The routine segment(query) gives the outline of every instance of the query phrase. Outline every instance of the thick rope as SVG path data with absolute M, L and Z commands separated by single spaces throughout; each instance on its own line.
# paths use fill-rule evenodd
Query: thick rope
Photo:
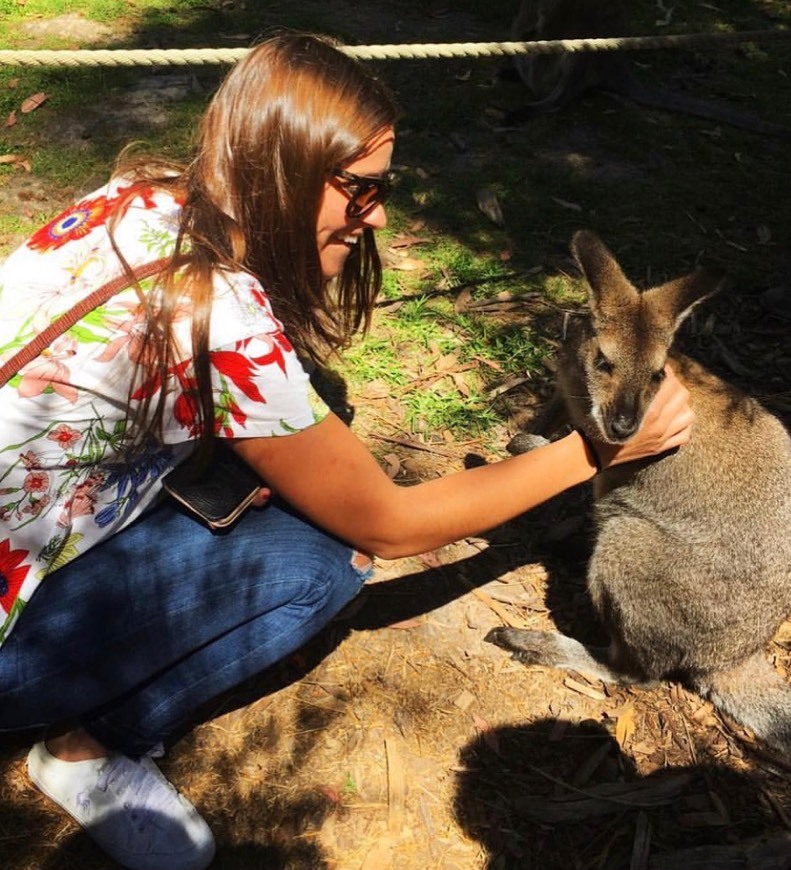
M 353 57 L 363 60 L 418 59 L 555 54 L 570 52 L 584 52 L 655 49 L 718 44 L 775 41 L 791 37 L 791 30 L 763 30 L 755 31 L 666 35 L 655 36 L 521 42 L 506 42 L 345 46 L 340 49 Z M 0 50 L 0 65 L 42 67 L 46 66 L 87 67 L 178 66 L 233 64 L 243 58 L 251 48 L 207 49 L 65 50 Z

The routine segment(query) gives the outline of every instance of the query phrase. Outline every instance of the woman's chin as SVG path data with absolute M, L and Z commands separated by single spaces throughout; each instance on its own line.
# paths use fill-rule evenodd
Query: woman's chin
M 325 280 L 330 280 L 338 277 L 341 273 L 351 251 L 350 247 L 343 243 L 337 243 L 327 248 L 322 252 L 321 263 L 322 273 Z

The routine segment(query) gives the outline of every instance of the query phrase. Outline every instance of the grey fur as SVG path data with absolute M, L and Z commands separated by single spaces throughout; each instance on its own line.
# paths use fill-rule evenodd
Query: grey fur
M 758 403 L 670 347 L 677 327 L 692 307 L 720 286 L 720 276 L 701 271 L 641 293 L 628 282 L 612 255 L 592 232 L 577 232 L 571 246 L 589 284 L 590 317 L 582 318 L 564 343 L 558 370 L 558 394 L 535 428 L 543 436 L 567 421 L 594 437 L 612 443 L 625 440 L 638 426 L 659 385 L 658 376 L 667 358 L 690 393 L 696 417 L 690 444 L 659 458 L 607 469 L 594 479 L 596 539 L 587 579 L 591 599 L 611 638 L 610 650 L 592 650 L 559 634 L 495 628 L 486 639 L 514 652 L 521 661 L 589 672 L 603 679 L 642 683 L 677 678 L 754 731 L 758 737 L 791 758 L 791 688 L 775 672 L 765 656 L 766 647 L 791 608 L 791 439 L 781 423 Z M 519 453 L 519 441 L 509 449 Z
M 507 114 L 502 123 L 506 127 L 518 126 L 537 116 L 560 110 L 590 90 L 603 90 L 645 106 L 691 115 L 758 133 L 787 140 L 791 139 L 791 128 L 763 120 L 752 115 L 673 91 L 645 86 L 633 74 L 627 54 L 621 51 L 567 53 L 552 55 L 516 55 L 514 62 L 518 74 L 535 96 L 535 101 Z M 619 0 L 523 0 L 511 27 L 511 39 L 517 41 L 616 37 L 628 35 L 625 4 Z

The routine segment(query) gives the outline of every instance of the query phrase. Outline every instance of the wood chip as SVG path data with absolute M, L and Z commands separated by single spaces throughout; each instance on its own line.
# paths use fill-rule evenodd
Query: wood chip
M 609 755 L 612 748 L 612 742 L 608 739 L 599 744 L 599 745 L 578 768 L 574 775 L 572 782 L 573 786 L 580 787 L 585 787 L 608 754 Z
M 637 816 L 637 820 L 629 870 L 648 870 L 652 830 L 651 825 L 645 813 L 641 811 Z
M 393 739 L 385 738 L 385 747 L 387 762 L 388 788 L 388 831 L 393 837 L 401 834 L 404 825 L 406 786 L 404 766 L 401 757 L 399 747 Z
M 514 811 L 540 821 L 552 823 L 559 822 L 578 821 L 599 816 L 622 813 L 625 807 L 651 807 L 667 805 L 674 802 L 692 778 L 686 773 L 673 775 L 649 780 L 639 780 L 633 783 L 608 783 L 568 792 L 559 796 L 534 796 L 516 797 L 513 802 Z
M 476 699 L 474 695 L 467 690 L 463 690 L 453 700 L 454 705 L 463 711 L 466 711 Z
M 384 835 L 378 839 L 376 843 L 366 856 L 361 866 L 361 870 L 381 870 L 392 866 L 392 862 L 394 846 L 393 838 L 389 835 Z
M 577 681 L 570 677 L 566 677 L 563 682 L 566 687 L 595 700 L 601 701 L 606 700 L 606 695 L 602 692 Z
M 788 857 L 791 850 L 791 837 L 781 837 L 753 843 L 730 845 L 699 846 L 652 856 L 650 864 L 651 870 L 727 870 L 735 868 L 749 868 L 749 870 L 779 870 L 788 866 Z

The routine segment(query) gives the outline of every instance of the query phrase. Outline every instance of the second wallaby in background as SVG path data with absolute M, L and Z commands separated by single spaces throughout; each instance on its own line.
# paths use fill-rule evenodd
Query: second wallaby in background
M 518 126 L 537 116 L 562 109 L 588 91 L 597 89 L 609 92 L 646 106 L 691 115 L 741 128 L 759 134 L 791 140 L 791 128 L 718 104 L 673 91 L 644 85 L 634 74 L 627 54 L 620 50 L 600 52 L 581 52 L 550 55 L 516 55 L 513 60 L 517 73 L 534 95 L 534 101 L 505 115 L 502 124 L 507 127 Z M 605 38 L 616 38 L 628 35 L 626 5 L 620 0 L 523 0 L 511 26 L 511 40 L 518 41 Z
M 721 277 L 702 271 L 641 292 L 628 281 L 615 259 L 595 234 L 584 230 L 575 235 L 571 247 L 589 286 L 590 316 L 581 318 L 563 345 L 558 372 L 558 395 L 539 424 L 546 434 L 567 421 L 601 442 L 621 443 L 637 430 L 662 378 L 667 360 L 690 392 L 695 418 L 691 443 L 656 459 L 606 469 L 594 479 L 596 538 L 587 578 L 590 597 L 611 640 L 609 648 L 591 648 L 559 633 L 496 628 L 486 636 L 525 663 L 573 669 L 613 682 L 647 683 L 667 679 L 680 681 L 753 730 L 762 741 L 791 758 L 791 688 L 775 671 L 765 655 L 767 645 L 791 609 L 791 439 L 781 422 L 753 399 L 730 386 L 686 356 L 670 350 L 676 330 L 693 306 L 717 289 Z

